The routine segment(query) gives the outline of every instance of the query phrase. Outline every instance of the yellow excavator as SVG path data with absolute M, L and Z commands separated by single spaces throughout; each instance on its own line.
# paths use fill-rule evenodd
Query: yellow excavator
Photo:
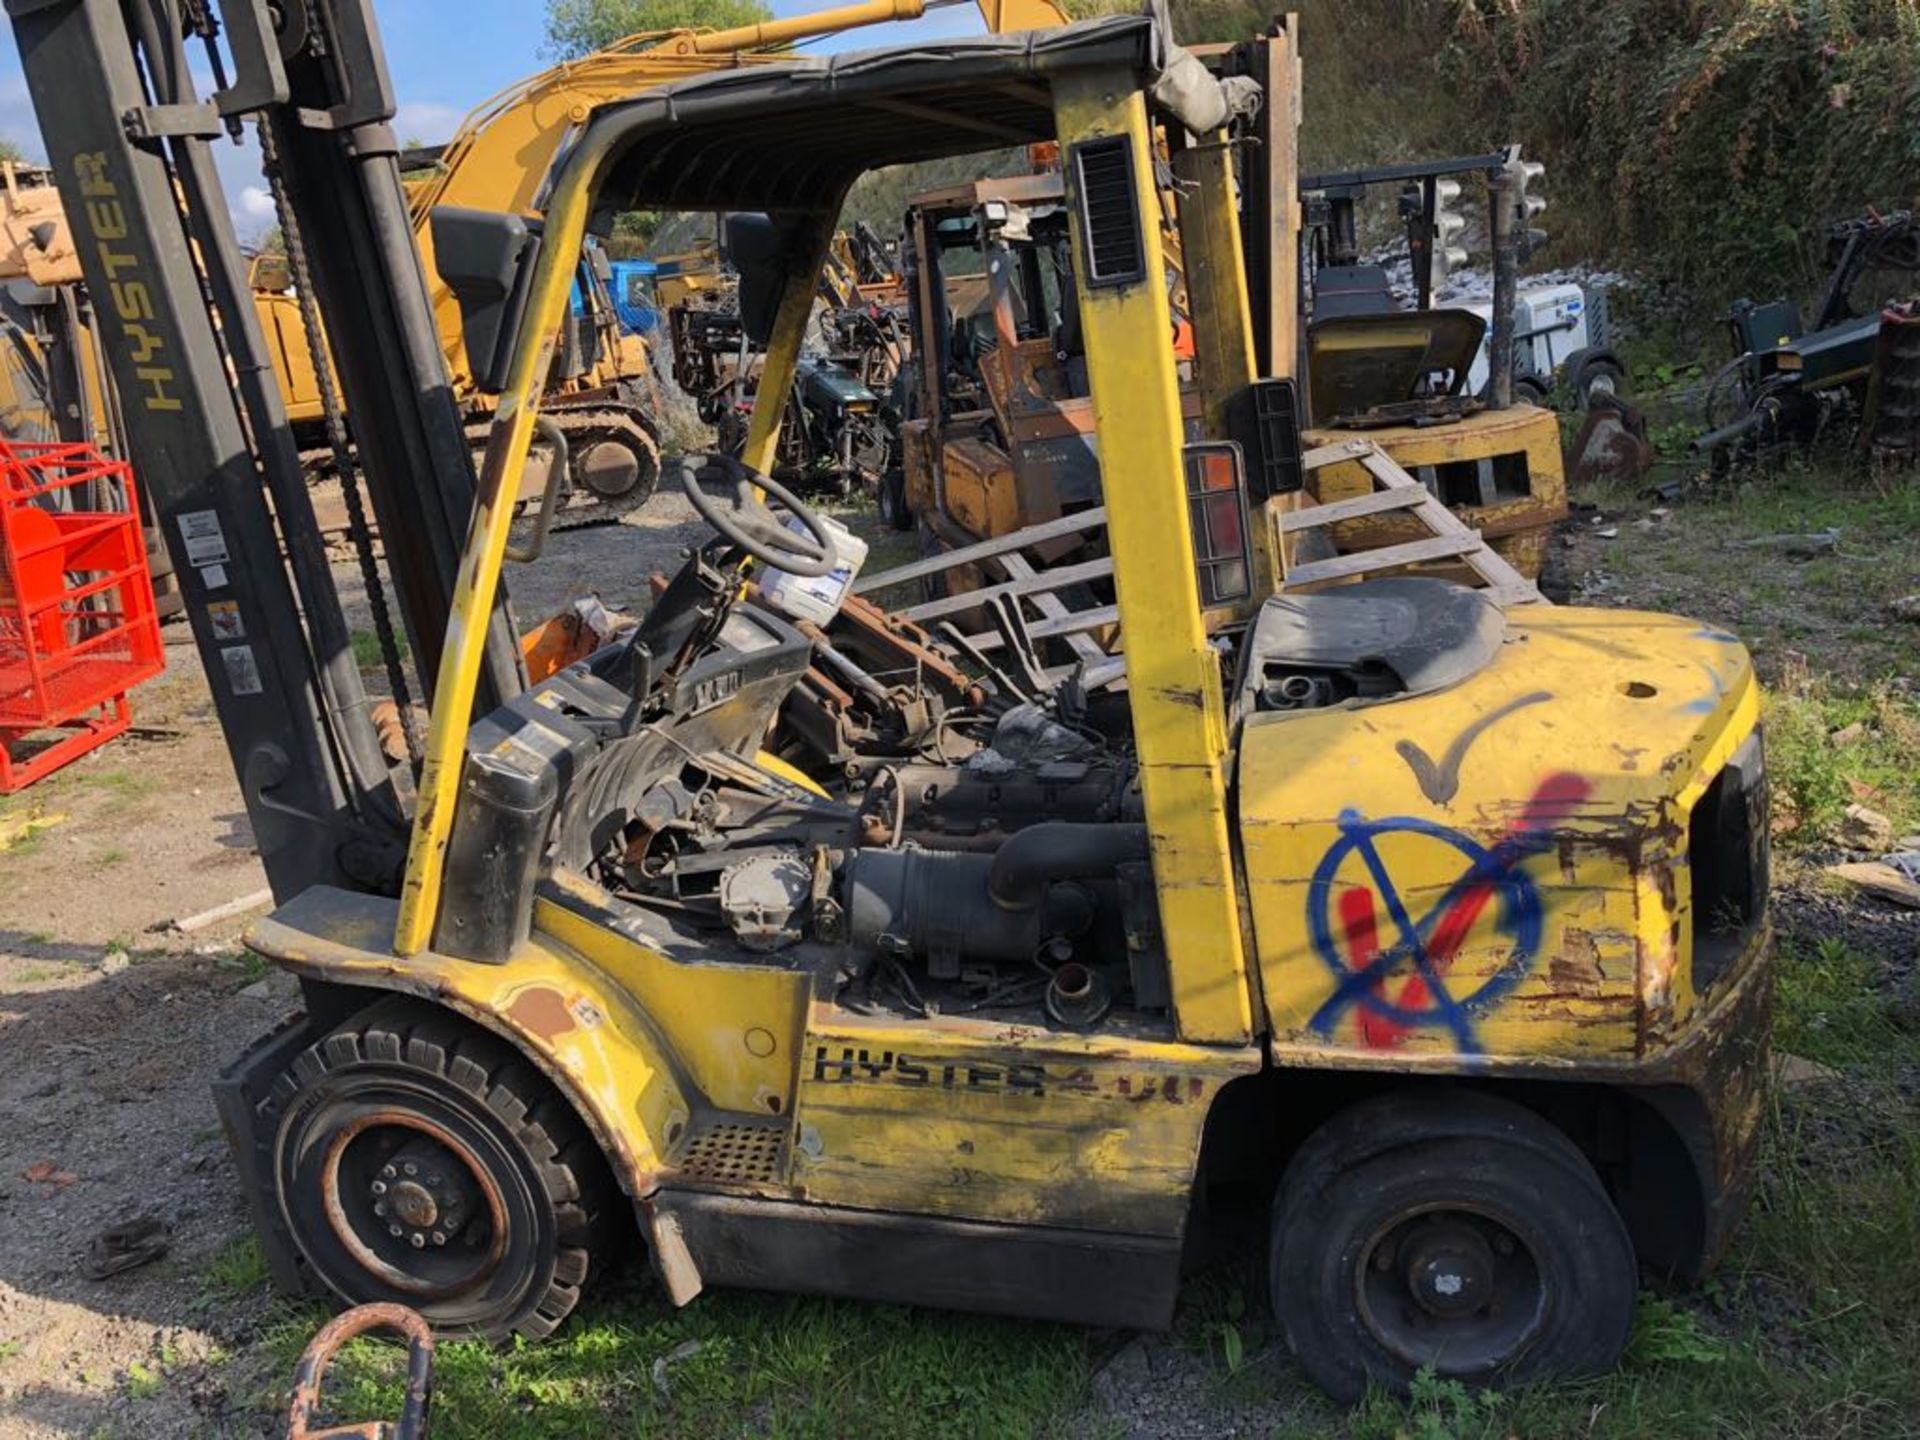
M 475 445 L 483 443 L 489 405 L 475 381 L 462 338 L 458 305 L 437 269 L 430 217 L 436 209 L 532 214 L 551 162 L 597 105 L 651 86 L 775 58 L 795 42 L 875 24 L 916 19 L 926 12 L 925 0 L 867 0 L 818 12 L 722 30 L 684 30 L 633 35 L 587 57 L 565 61 L 518 82 L 476 106 L 427 167 L 405 172 L 409 219 L 422 257 L 444 359 L 457 395 L 470 406 Z M 616 517 L 646 501 L 659 477 L 661 441 L 653 366 L 644 339 L 620 332 L 607 291 L 607 265 L 599 240 L 588 238 L 544 407 L 568 439 L 570 499 L 559 522 Z M 299 296 L 282 257 L 264 257 L 253 269 L 256 301 L 291 420 L 309 448 L 323 444 L 327 398 Z M 978 0 L 989 30 L 1035 29 L 1066 23 L 1050 0 Z

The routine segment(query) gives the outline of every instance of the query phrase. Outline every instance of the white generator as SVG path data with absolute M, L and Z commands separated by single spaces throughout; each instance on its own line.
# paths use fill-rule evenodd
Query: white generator
M 1563 283 L 1519 289 L 1516 299 L 1515 330 L 1515 377 L 1536 376 L 1544 390 L 1552 390 L 1556 373 L 1575 352 L 1607 344 L 1604 292 L 1590 294 L 1579 284 Z M 1470 370 L 1468 392 L 1479 394 L 1488 382 L 1492 308 L 1490 296 L 1457 303 L 1454 307 L 1469 310 L 1487 322 L 1488 330 Z

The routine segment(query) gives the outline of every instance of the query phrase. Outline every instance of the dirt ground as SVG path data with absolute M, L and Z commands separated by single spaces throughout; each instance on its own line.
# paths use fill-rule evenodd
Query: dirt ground
M 224 1294 L 218 1273 L 247 1226 L 207 1087 L 219 1068 L 297 1004 L 293 984 L 244 957 L 242 916 L 182 935 L 172 924 L 257 892 L 266 884 L 198 659 L 184 628 L 168 627 L 167 674 L 135 695 L 136 731 L 17 797 L 0 812 L 0 826 L 38 815 L 32 837 L 0 853 L 0 1154 L 0 1434 L 9 1440 L 124 1433 L 153 1438 L 276 1432 L 269 1417 L 234 1412 L 255 1381 L 224 1363 L 262 1307 Z M 595 591 L 614 610 L 643 604 L 648 575 L 705 532 L 681 497 L 660 496 L 625 524 L 556 534 L 544 559 L 511 575 L 517 617 L 530 620 Z M 82 1278 L 89 1245 L 105 1229 L 149 1216 L 171 1227 L 170 1250 L 160 1261 L 103 1281 Z M 371 618 L 355 567 L 335 567 L 353 628 L 370 633 Z M 260 1375 L 256 1383 L 270 1394 L 279 1377 Z
M 245 1259 L 246 1220 L 209 1096 L 208 1081 L 253 1037 L 294 1007 L 293 986 L 249 960 L 239 942 L 244 916 L 183 935 L 171 923 L 259 891 L 265 882 L 192 646 L 177 628 L 169 633 L 169 673 L 136 695 L 138 730 L 0 809 L 0 834 L 37 814 L 37 831 L 0 853 L 0 1210 L 0 1436 L 23 1439 L 126 1434 L 150 1439 L 278 1433 L 274 1411 L 286 1379 L 253 1343 L 271 1313 L 254 1260 Z M 1085 1433 L 1156 1437 L 1272 1433 L 1293 1410 L 1286 1399 L 1221 1410 L 1210 1357 L 1173 1343 L 1143 1338 L 1125 1345 L 1095 1379 L 1086 1400 Z M 643 607 L 648 571 L 668 565 L 702 530 L 678 496 L 659 500 L 621 526 L 561 533 L 540 565 L 510 577 L 523 623 L 594 589 L 615 610 Z M 1912 921 L 1801 887 L 1781 907 L 1788 925 L 1817 933 L 1863 928 L 1880 954 L 1914 953 Z M 158 1261 L 102 1281 L 83 1278 L 89 1246 L 106 1228 L 149 1216 L 170 1227 L 170 1249 Z M 1593 582 L 1625 547 L 1581 535 L 1574 569 L 1593 603 L 1620 603 L 1619 588 Z M 1772 621 L 1704 588 L 1686 597 L 1753 636 Z M 338 570 L 355 629 L 371 625 L 351 565 Z M 1251 1361 L 1288 1372 L 1284 1351 L 1269 1343 Z

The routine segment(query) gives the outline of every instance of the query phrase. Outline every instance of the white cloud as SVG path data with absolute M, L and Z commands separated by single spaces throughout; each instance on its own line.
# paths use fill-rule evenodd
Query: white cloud
M 277 210 L 269 189 L 263 185 L 243 186 L 236 198 L 233 207 L 237 220 L 262 225 L 271 225 L 277 221 Z
M 416 139 L 428 145 L 439 145 L 451 138 L 466 112 L 458 107 L 434 101 L 404 101 L 399 104 L 392 128 L 403 143 Z

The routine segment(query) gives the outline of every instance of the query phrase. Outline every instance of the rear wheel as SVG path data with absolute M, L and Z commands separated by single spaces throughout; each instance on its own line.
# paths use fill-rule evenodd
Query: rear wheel
M 362 1013 L 301 1054 L 275 1084 L 270 1104 L 279 1118 L 272 1160 L 280 1208 L 300 1253 L 321 1281 L 347 1303 L 398 1302 L 417 1308 L 440 1333 L 490 1339 L 546 1337 L 572 1311 L 597 1263 L 597 1221 L 613 1190 L 600 1153 L 573 1110 L 506 1043 L 444 1012 L 412 1002 L 391 1002 Z
M 1313 1135 L 1289 1164 L 1275 1203 L 1271 1249 L 1272 1304 L 1292 1348 L 1314 1381 L 1342 1401 L 1358 1400 L 1370 1383 L 1404 1391 L 1422 1368 L 1471 1383 L 1514 1382 L 1597 1373 L 1615 1364 L 1628 1338 L 1637 1287 L 1636 1261 L 1624 1224 L 1585 1157 L 1556 1129 L 1523 1107 L 1471 1091 L 1431 1091 L 1385 1095 L 1345 1110 Z

